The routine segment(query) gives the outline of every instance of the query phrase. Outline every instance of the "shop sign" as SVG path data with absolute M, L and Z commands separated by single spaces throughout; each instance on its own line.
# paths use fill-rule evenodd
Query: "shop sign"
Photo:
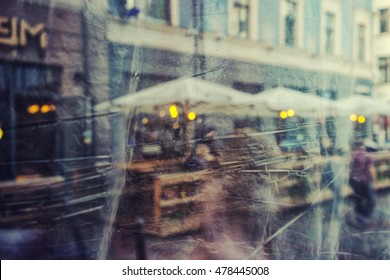
M 35 25 L 30 25 L 26 20 L 13 17 L 11 18 L 0 16 L 0 45 L 4 45 L 12 47 L 26 47 L 29 38 L 38 37 L 39 41 L 39 48 L 44 51 L 47 47 L 47 32 L 46 27 L 43 23 L 39 23 Z

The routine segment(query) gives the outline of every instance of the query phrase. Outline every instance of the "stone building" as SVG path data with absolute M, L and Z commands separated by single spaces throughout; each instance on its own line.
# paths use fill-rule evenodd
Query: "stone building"
M 390 45 L 390 4 L 388 1 L 380 0 L 374 0 L 374 11 L 375 15 L 374 28 L 374 40 L 375 46 L 374 51 L 376 71 L 375 80 L 375 94 L 377 98 L 389 100 L 390 98 L 390 50 L 388 46 Z
M 282 0 L 273 1 L 233 0 L 198 1 L 159 0 L 138 1 L 108 0 L 107 38 L 109 42 L 110 80 L 111 98 L 141 90 L 154 85 L 182 77 L 196 76 L 253 94 L 258 94 L 265 90 L 279 86 L 295 89 L 310 94 L 332 99 L 342 99 L 355 94 L 372 96 L 374 79 L 373 35 L 373 9 L 371 0 L 354 1 L 350 0 Z M 344 136 L 339 132 L 340 145 L 346 146 L 352 133 L 352 125 L 348 119 L 339 126 L 348 125 L 349 129 L 342 129 Z M 368 121 L 357 128 L 360 136 L 367 137 L 371 129 Z
M 108 98 L 107 49 L 105 44 L 104 21 L 102 7 L 97 0 L 94 5 L 88 5 L 88 1 L 69 1 L 24 0 L 20 1 L 0 1 L 0 82 L 1 102 L 0 119 L 3 135 L 0 141 L 1 161 L 5 168 L 1 168 L 1 179 L 11 179 L 20 176 L 38 174 L 63 174 L 77 162 L 71 160 L 66 163 L 56 160 L 108 154 L 107 139 L 102 138 L 95 132 L 107 127 L 107 120 L 93 117 L 92 105 Z
M 314 94 L 328 96 L 333 99 L 345 97 L 355 93 L 372 94 L 373 71 L 372 66 L 373 60 L 371 39 L 373 34 L 371 1 L 333 0 L 329 1 L 287 0 L 272 1 L 232 0 L 204 1 L 131 1 L 109 0 L 109 14 L 112 15 L 107 25 L 107 37 L 110 42 L 110 56 L 114 58 L 121 53 L 127 68 L 120 73 L 124 78 L 138 79 L 140 89 L 159 82 L 184 76 L 197 74 L 202 71 L 206 79 L 229 85 L 247 92 L 256 93 L 268 88 L 280 85 L 305 91 Z M 140 14 L 134 15 L 127 11 L 138 10 Z M 117 70 L 111 69 L 115 75 L 111 75 L 118 79 Z
M 2 189 L 0 216 L 0 259 L 93 259 L 105 257 L 116 209 L 115 201 L 120 193 L 124 177 L 121 170 L 113 170 L 110 131 L 110 114 L 95 115 L 93 105 L 108 99 L 108 56 L 105 38 L 106 1 L 52 0 L 22 0 L 14 1 L 0 0 L 0 184 Z

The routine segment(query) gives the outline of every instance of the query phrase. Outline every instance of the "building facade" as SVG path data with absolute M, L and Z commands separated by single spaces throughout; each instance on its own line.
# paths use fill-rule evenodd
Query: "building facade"
M 0 184 L 3 191 L 7 189 L 1 200 L 0 226 L 3 235 L 0 241 L 1 259 L 105 259 L 118 200 L 124 182 L 124 171 L 113 168 L 112 160 L 117 154 L 110 148 L 121 149 L 111 144 L 111 114 L 94 114 L 93 105 L 109 98 L 108 52 L 106 34 L 107 1 L 53 0 L 22 0 L 14 1 L 0 0 Z
M 204 78 L 248 92 L 255 93 L 280 85 L 335 99 L 346 97 L 356 93 L 368 95 L 372 95 L 373 75 L 372 36 L 373 32 L 372 9 L 371 1 L 333 0 L 328 1 L 314 0 L 292 0 L 262 1 L 246 0 L 184 1 L 171 0 L 161 1 L 133 1 L 109 0 L 109 11 L 111 18 L 107 25 L 107 37 L 110 43 L 110 56 L 114 58 L 121 54 L 124 58 L 126 69 L 112 67 L 111 84 L 117 87 L 125 87 L 129 84 L 134 86 L 130 91 L 147 87 L 153 84 L 180 77 L 202 74 Z M 130 11 L 138 11 L 137 16 Z
M 258 0 L 231 0 L 197 1 L 159 0 L 139 1 L 108 0 L 107 38 L 109 46 L 110 76 L 110 98 L 141 90 L 154 85 L 182 77 L 195 76 L 231 87 L 235 89 L 253 94 L 260 94 L 265 90 L 280 86 L 335 100 L 358 94 L 371 96 L 373 92 L 374 70 L 373 43 L 373 8 L 370 0 L 280 0 L 274 1 Z M 353 135 L 361 137 L 369 137 L 372 129 L 369 120 L 362 124 L 354 125 L 347 119 L 336 125 L 330 119 L 324 122 L 330 126 L 326 129 L 333 143 L 340 150 L 346 150 Z M 277 130 L 289 125 L 296 127 L 296 124 L 281 124 L 276 120 L 257 119 L 250 123 L 257 130 Z M 316 131 L 305 131 L 309 138 L 308 141 L 317 141 Z M 289 138 L 285 135 L 280 138 Z
M 87 1 L 73 1 L 25 0 L 21 1 L 0 1 L 0 87 L 1 99 L 0 122 L 2 133 L 0 144 L 0 161 L 3 166 L 0 171 L 2 180 L 14 179 L 20 176 L 37 174 L 50 175 L 67 172 L 72 164 L 59 161 L 61 159 L 68 159 L 109 153 L 107 146 L 93 131 L 101 126 L 107 127 L 104 120 L 84 117 L 92 114 L 92 104 L 108 98 L 107 63 L 106 45 L 102 44 L 104 40 L 104 19 L 106 8 L 99 5 L 89 6 Z
M 390 5 L 389 1 L 381 0 L 374 0 L 374 11 L 375 15 L 374 28 L 374 38 L 375 46 L 374 50 L 376 74 L 375 77 L 375 96 L 380 99 L 390 100 L 390 48 L 388 47 L 390 44 Z
M 374 90 L 373 94 L 376 98 L 384 101 L 385 102 L 389 102 L 390 98 L 390 51 L 389 47 L 390 41 L 390 2 L 383 0 L 373 0 L 374 24 L 374 34 L 373 38 L 374 48 L 373 52 L 375 73 L 374 78 Z M 379 143 L 383 145 L 389 140 L 389 119 L 387 115 L 382 118 L 377 118 L 374 127 L 375 132 L 378 136 Z

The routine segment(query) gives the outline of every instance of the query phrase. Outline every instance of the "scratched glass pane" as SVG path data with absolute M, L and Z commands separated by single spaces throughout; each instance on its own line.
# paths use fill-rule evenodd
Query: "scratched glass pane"
M 390 136 L 389 131 L 390 97 L 390 3 L 386 0 L 258 0 L 182 0 L 95 0 L 0 0 L 0 259 L 156 259 L 254 259 L 258 260 L 355 259 L 390 259 Z

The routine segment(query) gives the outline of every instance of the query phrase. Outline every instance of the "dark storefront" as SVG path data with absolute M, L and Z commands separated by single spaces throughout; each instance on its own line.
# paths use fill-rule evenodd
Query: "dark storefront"
M 4 62 L 3 60 L 0 64 L 0 80 L 1 104 L 2 108 L 0 114 L 4 134 L 0 144 L 0 161 L 2 165 L 0 178 L 9 179 L 16 178 L 14 176 L 39 174 L 46 175 L 52 175 L 55 171 L 52 161 L 56 156 L 56 148 L 57 128 L 56 124 L 57 114 L 57 103 L 61 81 L 61 67 L 36 64 L 16 63 Z
M 116 215 L 112 192 L 115 186 L 117 195 L 121 186 L 114 184 L 113 173 L 110 161 L 110 143 L 107 136 L 109 114 L 94 115 L 93 104 L 108 98 L 108 84 L 105 79 L 107 64 L 106 46 L 101 39 L 104 32 L 104 19 L 101 15 L 83 8 L 82 3 L 71 5 L 54 1 L 14 1 L 0 0 L 0 199 L 0 259 L 89 259 L 104 258 L 105 252 L 102 248 L 108 244 L 109 217 Z M 95 133 L 95 128 L 100 134 Z
M 22 176 L 41 176 L 62 175 L 69 166 L 69 161 L 65 164 L 61 159 L 75 157 L 92 156 L 93 150 L 93 128 L 90 121 L 85 118 L 86 112 L 92 99 L 85 85 L 90 85 L 90 81 L 85 81 L 87 74 L 87 56 L 83 55 L 85 51 L 85 31 L 82 11 L 65 8 L 53 7 L 20 1 L 0 1 L 1 8 L 0 20 L 0 123 L 2 134 L 0 141 L 0 180 L 16 179 Z

